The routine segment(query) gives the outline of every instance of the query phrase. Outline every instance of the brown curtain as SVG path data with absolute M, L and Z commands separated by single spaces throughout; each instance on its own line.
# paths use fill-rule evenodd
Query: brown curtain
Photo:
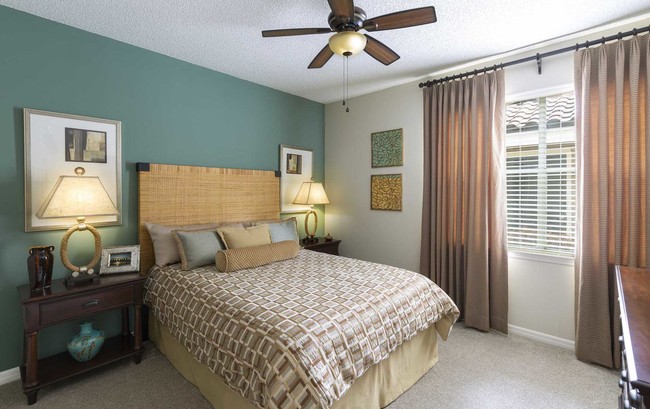
M 507 334 L 508 297 L 505 171 L 505 131 L 504 72 L 499 71 L 467 79 L 435 85 L 424 90 L 424 189 L 421 241 L 421 272 L 439 285 L 457 303 L 466 326 L 485 331 L 491 328 Z
M 621 331 L 613 266 L 618 264 L 635 267 L 647 267 L 650 253 L 650 220 L 649 215 L 650 187 L 647 175 L 650 164 L 650 115 L 648 108 L 650 95 L 647 77 L 649 65 L 649 35 L 643 35 L 628 40 L 576 52 L 574 61 L 575 65 L 577 154 L 578 178 L 578 209 L 576 249 L 576 356 L 581 360 L 611 367 L 620 367 L 620 350 L 617 338 Z

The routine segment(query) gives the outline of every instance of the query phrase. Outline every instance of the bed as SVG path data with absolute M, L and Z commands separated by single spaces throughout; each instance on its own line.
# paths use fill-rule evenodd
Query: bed
M 150 164 L 138 164 L 139 186 L 139 234 L 142 274 L 149 274 L 145 299 L 149 307 L 149 337 L 184 377 L 194 384 L 215 408 L 243 409 L 262 408 L 384 408 L 410 387 L 438 361 L 437 335 L 446 339 L 458 315 L 458 309 L 442 290 L 422 276 L 398 268 L 301 249 L 295 258 L 231 273 L 218 273 L 214 264 L 183 271 L 176 265 L 153 267 L 153 247 L 144 222 L 174 225 L 215 222 L 249 222 L 255 220 L 277 220 L 279 216 L 279 179 L 276 172 Z

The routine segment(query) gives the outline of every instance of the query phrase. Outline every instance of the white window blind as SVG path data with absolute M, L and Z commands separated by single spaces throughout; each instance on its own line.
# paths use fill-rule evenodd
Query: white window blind
M 575 122 L 575 99 L 573 93 L 568 93 L 509 103 L 506 107 L 507 186 L 507 208 L 508 242 L 510 250 L 565 256 L 573 256 L 575 245 L 576 189 Z

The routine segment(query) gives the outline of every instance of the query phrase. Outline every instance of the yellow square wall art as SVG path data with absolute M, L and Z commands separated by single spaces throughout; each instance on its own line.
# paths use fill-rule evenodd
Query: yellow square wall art
M 371 210 L 383 210 L 402 211 L 402 174 L 387 174 L 385 175 L 371 175 Z

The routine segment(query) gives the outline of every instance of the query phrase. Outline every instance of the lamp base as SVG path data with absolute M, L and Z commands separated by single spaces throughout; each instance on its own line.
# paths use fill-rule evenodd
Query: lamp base
M 67 287 L 71 287 L 89 284 L 95 281 L 94 280 L 99 278 L 98 274 L 94 274 L 90 275 L 86 274 L 80 274 L 76 277 L 72 276 L 73 275 L 68 275 L 64 280 L 64 285 Z
M 314 242 L 318 240 L 314 238 L 317 230 L 318 222 L 318 218 L 317 214 L 314 210 L 310 208 L 305 215 L 304 224 L 306 236 L 304 240 L 309 239 L 308 243 L 309 242 Z M 314 225 L 313 230 L 310 231 L 309 226 L 309 220 L 312 215 L 314 216 Z
M 318 238 L 317 238 L 313 236 L 308 236 L 302 239 L 303 244 L 304 243 L 314 243 L 318 242 Z
M 68 287 L 70 286 L 79 285 L 92 282 L 99 274 L 88 274 L 88 272 L 93 272 L 92 268 L 100 261 L 102 248 L 101 241 L 101 237 L 99 233 L 92 225 L 85 223 L 85 217 L 77 217 L 78 225 L 73 226 L 68 229 L 62 239 L 60 250 L 61 262 L 70 271 L 70 275 L 64 280 L 64 284 Z M 77 231 L 83 231 L 88 230 L 94 237 L 94 253 L 92 261 L 84 266 L 76 266 L 71 263 L 68 257 L 68 242 L 71 235 Z

